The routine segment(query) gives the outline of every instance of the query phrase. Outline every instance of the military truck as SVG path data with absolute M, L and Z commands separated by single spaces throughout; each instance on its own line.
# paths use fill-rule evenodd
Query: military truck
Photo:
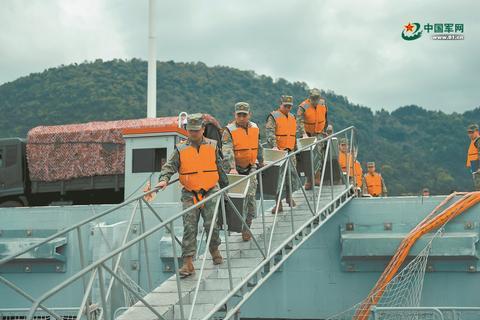
M 100 176 L 82 177 L 67 180 L 51 181 L 31 181 L 29 173 L 26 152 L 26 139 L 16 138 L 7 138 L 5 139 L 0 139 L 0 207 L 37 206 L 55 204 L 87 204 L 110 203 L 118 203 L 123 200 L 124 174 L 117 174 Z
M 54 126 L 40 126 L 30 130 L 26 139 L 18 138 L 8 138 L 0 139 L 0 207 L 43 206 L 47 205 L 98 204 L 119 203 L 124 200 L 125 148 L 123 132 L 128 129 L 165 128 L 182 128 L 181 115 L 177 117 L 171 117 L 95 122 Z M 160 164 L 166 161 L 167 155 L 152 149 L 142 149 L 135 153 L 132 164 L 138 172 L 155 172 L 160 170 Z M 216 119 L 205 113 L 204 118 L 206 125 L 205 135 L 220 142 L 220 125 Z

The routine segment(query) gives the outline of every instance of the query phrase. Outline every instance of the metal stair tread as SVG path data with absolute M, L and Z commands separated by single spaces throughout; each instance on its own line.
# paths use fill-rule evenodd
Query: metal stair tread
M 225 239 L 223 239 L 222 244 L 219 248 L 224 258 L 223 264 L 214 266 L 207 249 L 204 254 L 207 254 L 203 274 L 203 278 L 200 282 L 196 304 L 193 316 L 195 320 L 203 317 L 213 309 L 217 301 L 228 294 L 230 286 L 227 260 Z M 233 286 L 238 285 L 264 258 L 253 241 L 246 242 L 242 240 L 241 233 L 232 232 L 225 235 L 228 239 L 230 252 L 230 262 Z M 271 247 L 274 252 L 292 233 L 290 206 L 286 205 L 282 212 L 276 216 L 270 213 L 271 207 L 265 211 L 264 220 L 266 224 L 265 229 L 266 234 L 263 234 L 262 218 L 260 215 L 253 221 L 251 229 L 261 249 L 264 250 L 265 236 L 268 245 L 273 223 L 276 219 Z M 155 306 L 168 319 L 180 319 L 180 305 L 178 300 L 177 285 L 175 274 L 145 297 L 146 301 Z M 203 256 L 199 256 L 194 263 L 197 273 L 190 277 L 180 280 L 182 291 L 182 300 L 185 310 L 185 317 L 188 317 L 200 271 Z M 297 204 L 293 211 L 294 228 L 296 232 L 299 227 L 313 217 L 302 192 L 298 190 L 292 195 Z M 152 312 L 141 304 L 137 304 L 125 313 L 129 317 L 123 317 L 119 319 L 137 319 L 141 320 L 156 319 Z M 323 191 L 325 193 L 320 199 L 318 208 L 322 208 L 331 202 L 331 191 L 325 185 Z M 346 189 L 344 186 L 336 186 L 333 191 L 336 195 Z M 315 206 L 316 202 L 311 201 L 312 191 L 306 191 L 311 207 Z M 315 188 L 317 196 L 318 188 Z

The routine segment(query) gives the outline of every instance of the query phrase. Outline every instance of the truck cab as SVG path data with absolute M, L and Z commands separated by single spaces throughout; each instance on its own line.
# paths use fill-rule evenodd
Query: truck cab
M 19 138 L 5 138 L 0 140 L 0 207 L 15 207 L 24 205 L 24 200 L 23 200 L 26 189 L 26 183 L 27 179 L 26 174 L 26 140 Z

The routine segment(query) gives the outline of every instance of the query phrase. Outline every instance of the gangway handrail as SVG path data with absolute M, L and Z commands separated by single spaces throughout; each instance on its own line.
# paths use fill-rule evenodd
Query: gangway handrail
M 301 181 L 296 171 L 292 169 L 291 159 L 301 152 L 308 151 L 312 159 L 318 148 L 324 147 L 324 143 L 327 142 L 325 158 L 326 164 L 327 153 L 330 157 L 330 165 L 332 169 L 332 159 L 331 140 L 351 131 L 351 145 L 352 147 L 355 127 L 351 126 L 338 132 L 318 140 L 297 150 L 258 169 L 226 187 L 216 191 L 192 206 L 167 219 L 162 219 L 158 213 L 143 197 L 159 190 L 155 187 L 151 190 L 73 225 L 50 236 L 38 243 L 0 260 L 0 265 L 11 261 L 17 257 L 75 229 L 80 243 L 81 241 L 81 232 L 80 228 L 86 224 L 137 201 L 142 215 L 142 234 L 121 245 L 105 256 L 96 260 L 89 265 L 85 266 L 83 247 L 80 247 L 81 269 L 69 278 L 58 284 L 35 300 L 26 319 L 31 320 L 39 307 L 45 310 L 42 303 L 47 299 L 72 283 L 82 278 L 84 282 L 85 294 L 80 310 L 84 308 L 86 302 L 92 288 L 91 284 L 97 275 L 99 280 L 102 302 L 102 313 L 101 317 L 109 319 L 109 314 L 107 306 L 108 294 L 104 287 L 103 278 L 103 270 L 111 275 L 111 281 L 118 280 L 124 288 L 128 290 L 158 317 L 163 318 L 152 306 L 147 303 L 130 288 L 121 279 L 116 276 L 115 271 L 106 266 L 106 262 L 115 257 L 141 241 L 146 241 L 147 237 L 164 228 L 168 230 L 172 236 L 175 267 L 182 319 L 184 319 L 180 282 L 178 280 L 178 262 L 175 250 L 175 242 L 180 242 L 176 236 L 173 226 L 173 222 L 192 210 L 201 206 L 207 202 L 218 198 L 213 220 L 216 221 L 220 205 L 217 204 L 222 202 L 221 209 L 223 216 L 224 229 L 227 230 L 224 203 L 221 199 L 229 200 L 228 191 L 238 185 L 258 175 L 260 188 L 261 200 L 262 221 L 265 229 L 262 183 L 262 173 L 270 168 L 283 162 L 285 166 L 284 172 L 280 186 L 284 186 L 287 170 L 290 177 L 289 181 L 290 185 L 292 181 L 292 170 L 295 174 L 296 178 Z M 160 222 L 147 231 L 144 225 L 143 218 L 143 205 L 156 216 Z M 262 254 L 265 260 L 278 250 L 271 252 L 266 247 L 262 250 L 257 240 L 252 233 L 252 238 L 258 249 Z M 225 238 L 227 250 L 226 254 L 230 283 L 230 290 L 233 290 L 228 244 L 228 237 Z M 200 276 L 196 288 L 194 298 L 188 319 L 192 318 L 195 302 L 202 277 Z M 205 248 L 208 248 L 212 235 L 214 224 L 212 223 L 207 238 Z M 317 197 L 317 204 L 312 215 L 316 216 L 321 195 L 321 189 Z M 349 174 L 346 174 L 345 190 L 349 190 L 353 187 L 349 184 Z M 300 186 L 311 211 L 311 206 L 303 186 Z M 277 216 L 275 214 L 270 240 L 272 239 Z M 204 255 L 200 274 L 202 275 L 207 255 Z M 243 227 L 251 233 L 249 227 L 242 218 Z M 88 289 L 85 284 L 87 282 L 85 278 L 91 272 Z M 325 172 L 323 167 L 320 184 L 322 186 Z M 332 202 L 333 200 L 333 176 L 330 175 L 332 190 Z M 311 165 L 312 178 L 315 171 L 312 160 Z M 293 234 L 293 212 L 291 207 L 292 229 Z M 315 188 L 312 189 L 313 197 L 315 201 Z M 281 200 L 281 194 L 278 194 L 277 202 Z M 235 213 L 240 214 L 233 205 Z M 15 286 L 15 290 L 23 290 Z M 136 211 L 132 211 L 132 218 Z
M 289 244 L 298 234 L 293 234 L 283 241 L 283 242 L 278 248 L 271 252 L 269 256 L 264 260 L 247 276 L 237 285 L 235 289 L 217 303 L 215 308 L 208 314 L 204 317 L 207 319 L 215 314 L 215 310 L 228 302 L 235 294 L 239 290 L 247 283 L 251 280 L 253 276 L 262 270 L 270 261 L 273 258 L 279 254 L 283 247 Z M 301 226 L 298 230 L 303 230 L 311 226 L 313 220 L 314 220 L 330 206 L 337 204 L 335 202 L 353 191 L 349 189 L 345 189 L 342 193 L 336 196 L 331 203 L 327 205 L 319 211 L 319 214 L 310 219 Z M 241 303 L 230 310 L 225 318 L 226 319 L 234 315 L 236 311 L 240 308 Z M 288 256 L 294 253 L 299 248 L 299 244 L 288 253 Z M 302 243 L 306 241 L 313 232 L 313 229 L 309 234 L 301 240 Z M 326 215 L 325 219 L 322 222 L 322 224 L 328 221 L 333 215 Z M 338 210 L 343 207 L 347 202 L 345 201 L 335 208 Z M 278 263 L 272 267 L 273 272 L 281 266 Z M 262 278 L 262 282 L 266 281 L 272 273 L 270 273 Z M 258 288 L 258 286 L 247 294 L 252 295 Z M 320 224 L 316 227 L 319 228 Z
M 147 195 L 158 192 L 160 188 L 153 188 L 153 189 L 131 199 L 116 205 L 115 206 L 89 218 L 87 218 L 48 237 L 43 240 L 32 245 L 18 252 L 0 260 L 0 266 L 16 258 L 21 255 L 26 253 L 63 235 L 93 221 L 134 202 L 142 199 Z M 355 126 L 351 126 L 342 130 L 322 139 L 307 145 L 302 148 L 290 153 L 284 158 L 278 159 L 261 168 L 251 173 L 209 196 L 203 199 L 192 206 L 184 210 L 175 216 L 168 219 L 168 221 L 173 221 L 181 215 L 189 209 L 198 208 L 208 201 L 214 198 L 219 194 L 236 186 L 251 178 L 253 176 L 264 171 L 273 166 L 279 163 L 285 159 L 293 156 L 303 151 L 308 150 L 317 145 L 330 139 L 338 136 L 347 131 L 354 130 Z M 178 179 L 173 182 L 178 182 Z

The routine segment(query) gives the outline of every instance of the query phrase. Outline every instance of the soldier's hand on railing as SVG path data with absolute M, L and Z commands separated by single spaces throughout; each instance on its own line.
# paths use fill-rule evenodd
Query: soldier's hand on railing
M 272 147 L 272 150 L 279 150 L 278 147 L 274 146 L 276 147 Z
M 229 172 L 229 174 L 238 174 L 238 171 L 234 168 L 232 168 Z
M 168 183 L 166 181 L 162 180 L 163 181 L 158 182 L 155 187 L 155 188 L 159 188 L 160 190 L 164 190 L 167 186 Z
M 305 132 L 302 136 L 302 138 L 308 138 L 308 136 Z
M 152 192 L 147 194 L 143 197 L 145 201 L 150 202 L 152 202 L 155 197 L 155 194 Z M 144 193 L 151 191 L 151 184 L 149 180 L 143 190 Z
M 156 196 L 156 192 L 150 192 L 144 196 L 144 199 L 149 202 L 152 202 Z M 162 180 L 154 186 L 157 188 L 161 190 L 164 190 L 168 184 L 167 182 Z M 143 190 L 144 193 L 151 191 L 151 183 L 149 182 L 148 181 L 144 189 Z

